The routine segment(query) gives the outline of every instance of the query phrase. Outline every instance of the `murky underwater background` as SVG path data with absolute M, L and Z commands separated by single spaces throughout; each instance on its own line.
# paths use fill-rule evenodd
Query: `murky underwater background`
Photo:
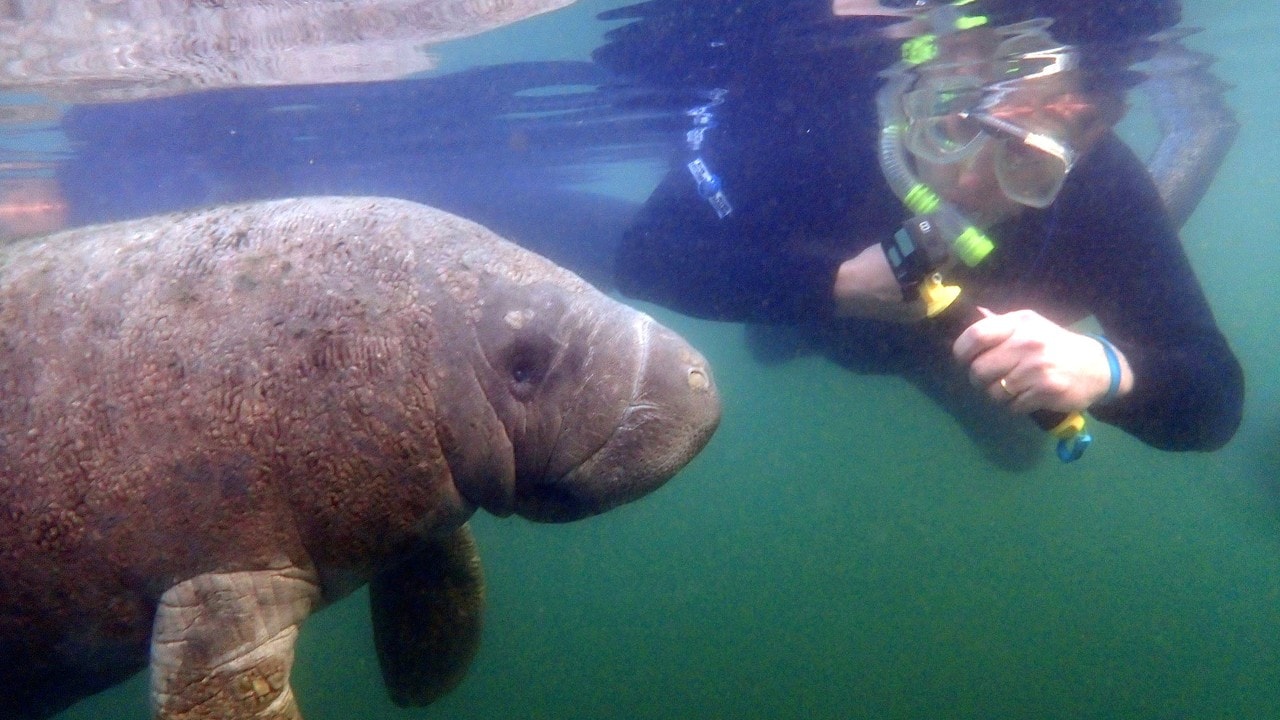
M 769 367 L 752 360 L 738 325 L 707 323 L 650 308 L 710 357 L 725 400 L 724 422 L 709 448 L 664 489 L 640 502 L 574 525 L 546 526 L 480 515 L 473 522 L 487 569 L 490 599 L 483 646 L 468 678 L 456 692 L 426 710 L 400 710 L 387 701 L 379 678 L 363 591 L 309 620 L 299 646 L 294 685 L 307 720 L 359 718 L 806 718 L 1280 718 L 1280 339 L 1275 329 L 1280 191 L 1280 50 L 1280 5 L 1220 0 L 1186 0 L 1184 24 L 1205 28 L 1187 44 L 1217 56 L 1216 72 L 1236 86 L 1228 94 L 1243 130 L 1216 184 L 1182 234 L 1208 295 L 1247 372 L 1246 422 L 1231 445 L 1214 455 L 1163 454 L 1096 422 L 1094 448 L 1079 464 L 1060 466 L 1050 451 L 1032 472 L 1006 473 L 990 465 L 942 410 L 897 378 L 855 376 L 816 356 Z M 441 48 L 441 74 L 474 65 L 530 59 L 585 60 L 607 25 L 593 19 L 606 3 L 587 3 Z M 146 718 L 146 674 L 60 714 L 59 719 Z M 661 168 L 641 164 L 598 167 L 587 185 L 618 202 L 643 200 Z M 119 176 L 100 178 L 103 215 L 114 196 L 143 207 L 146 183 L 121 166 Z M 375 193 L 390 182 L 385 172 L 352 169 Z M 1137 119 L 1126 130 L 1140 146 L 1146 130 Z M 299 176 L 299 191 L 322 191 Z M 497 202 L 510 186 L 491 188 Z

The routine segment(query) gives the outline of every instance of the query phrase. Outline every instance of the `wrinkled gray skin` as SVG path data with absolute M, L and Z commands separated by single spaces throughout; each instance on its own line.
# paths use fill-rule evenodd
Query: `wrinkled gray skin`
M 154 711 L 159 718 L 297 718 L 288 680 L 296 634 L 306 616 L 417 551 L 426 539 L 451 537 L 477 508 L 551 522 L 582 518 L 638 498 L 673 476 L 707 442 L 719 419 L 719 402 L 703 358 L 675 334 L 591 288 L 577 277 L 463 219 L 410 202 L 374 198 L 310 198 L 243 205 L 76 230 L 0 248 L 0 668 L 0 717 L 43 717 L 150 664 Z

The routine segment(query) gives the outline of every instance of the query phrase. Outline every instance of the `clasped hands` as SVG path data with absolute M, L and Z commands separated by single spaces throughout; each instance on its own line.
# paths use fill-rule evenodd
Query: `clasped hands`
M 1029 309 L 1000 314 L 979 307 L 984 317 L 966 329 L 951 346 L 954 357 L 968 368 L 971 383 L 984 390 L 993 401 L 1007 405 L 1014 413 L 1028 413 L 1043 409 L 1064 412 L 1082 411 L 1105 397 L 1111 381 L 1111 370 L 1103 346 L 1097 339 L 1067 329 Z M 839 315 L 905 322 L 924 319 L 923 302 L 906 302 L 880 247 L 875 244 L 839 266 L 833 292 Z M 1132 389 L 1133 373 L 1123 355 L 1119 353 L 1120 381 L 1117 396 L 1122 397 Z

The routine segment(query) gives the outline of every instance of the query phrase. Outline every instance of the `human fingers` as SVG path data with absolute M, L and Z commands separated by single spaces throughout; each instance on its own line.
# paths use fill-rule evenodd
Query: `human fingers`
M 1047 332 L 1058 328 L 1031 311 L 1016 311 L 1005 314 L 997 314 L 978 307 L 985 317 L 975 325 L 974 335 L 994 341 L 970 359 L 968 368 L 970 381 L 976 387 L 985 391 L 993 402 L 1007 405 L 1012 412 L 1025 412 L 1036 409 L 1042 393 L 1037 378 L 1039 366 L 1043 364 L 1044 339 Z
M 978 309 L 985 316 L 971 325 L 963 331 L 953 344 L 953 355 L 959 362 L 970 366 L 978 356 L 1008 340 L 1016 330 L 1016 325 L 1007 316 L 994 313 L 980 306 Z
M 1019 355 L 1010 348 L 1008 343 L 1002 343 L 980 354 L 971 361 L 968 370 L 969 381 L 974 387 L 985 390 L 992 399 L 998 402 L 1006 402 L 1018 394 L 1019 390 L 1026 387 L 1026 383 L 1016 383 L 1017 378 L 1011 377 L 1018 373 Z
M 1011 402 L 1017 399 L 1019 392 L 1009 385 L 1007 376 L 999 378 L 995 383 L 991 383 L 987 389 L 988 394 L 995 402 Z
M 993 402 L 1006 406 L 1008 411 L 1015 414 L 1026 414 L 1044 407 L 1044 402 L 1042 390 L 1033 382 L 1029 382 L 1023 372 L 1021 377 L 1017 369 L 988 384 L 984 389 Z
M 971 361 L 969 369 L 972 383 L 985 390 L 992 399 L 1017 413 L 1043 409 L 1067 412 L 1084 409 L 1108 392 L 1111 377 L 1108 363 L 1101 345 L 1093 338 L 1073 332 L 1031 311 L 1018 311 L 1003 316 L 1014 325 L 1014 331 L 1003 343 L 980 354 Z

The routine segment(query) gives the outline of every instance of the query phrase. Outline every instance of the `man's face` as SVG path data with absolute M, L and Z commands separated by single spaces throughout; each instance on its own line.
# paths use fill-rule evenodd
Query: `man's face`
M 1025 207 L 1007 197 L 1000 187 L 995 169 L 996 144 L 988 142 L 969 158 L 945 164 L 932 162 L 922 157 L 915 157 L 917 173 L 921 180 L 936 192 L 946 201 L 962 211 L 974 222 L 983 227 L 988 227 L 1017 215 Z
M 940 46 L 940 56 L 920 68 L 921 84 L 929 88 L 972 82 L 982 86 L 980 107 L 941 111 L 928 121 L 933 123 L 931 137 L 956 137 L 958 146 L 965 146 L 964 138 L 977 137 L 970 150 L 940 159 L 913 150 L 912 156 L 919 178 L 982 227 L 1014 217 L 1028 205 L 1041 207 L 1052 200 L 1078 152 L 1101 136 L 1109 125 L 1101 119 L 1097 102 L 1082 91 L 1078 73 L 1070 71 L 1045 73 L 996 82 L 1007 63 L 1002 60 L 992 62 L 996 37 L 992 31 L 958 33 Z

